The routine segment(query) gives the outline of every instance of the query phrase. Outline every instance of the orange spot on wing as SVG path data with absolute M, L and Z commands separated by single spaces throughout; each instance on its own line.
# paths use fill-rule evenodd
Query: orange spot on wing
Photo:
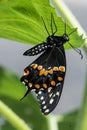
M 49 71 L 44 71 L 44 76 L 47 76 L 48 72 Z
M 42 85 L 44 86 L 42 87 L 46 89 L 47 88 L 47 84 L 43 83 Z
M 54 67 L 53 70 L 54 71 L 58 71 L 59 70 L 58 67 Z
M 51 69 L 49 70 L 48 71 L 49 74 L 53 74 L 53 70 Z
M 42 66 L 38 66 L 37 69 L 40 71 L 43 67 Z
M 44 74 L 45 70 L 46 69 L 42 69 L 41 71 L 40 69 L 39 76 L 42 76 Z
M 26 76 L 30 74 L 28 73 L 30 73 L 28 69 L 25 69 L 24 71 L 24 75 L 26 75 Z
M 62 77 L 58 77 L 58 81 L 63 81 L 63 78 Z
M 31 64 L 31 66 L 34 70 L 35 69 L 37 68 L 37 64 Z
M 56 83 L 53 79 L 51 82 L 52 87 L 53 86 L 57 85 L 56 84 Z
M 40 87 L 40 85 L 39 84 L 35 84 L 35 88 L 39 89 Z
M 65 72 L 65 67 L 64 66 L 60 66 L 59 69 L 61 72 Z

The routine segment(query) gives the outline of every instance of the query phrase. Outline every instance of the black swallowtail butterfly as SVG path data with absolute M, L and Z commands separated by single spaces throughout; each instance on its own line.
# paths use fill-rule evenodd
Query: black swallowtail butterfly
M 69 35 L 71 35 L 72 31 L 68 36 L 66 33 L 66 32 L 61 36 L 55 36 L 56 32 L 57 32 L 57 28 L 55 23 L 53 15 L 51 13 L 51 25 L 52 35 L 50 35 L 43 19 L 44 18 L 42 18 L 44 26 L 49 36 L 47 37 L 47 41 L 40 44 L 28 50 L 23 54 L 27 56 L 32 56 L 36 55 L 40 53 L 42 53 L 40 56 L 27 67 L 24 70 L 24 75 L 21 79 L 21 83 L 22 81 L 28 89 L 23 98 L 22 99 L 32 90 L 34 90 L 35 93 L 39 102 L 42 113 L 43 113 L 46 115 L 53 111 L 57 104 L 58 104 L 61 94 L 63 87 L 64 79 L 66 71 L 66 60 L 65 51 L 63 45 L 65 43 L 69 41 Z M 82 57 L 81 51 L 80 50 L 75 48 L 70 44 L 81 56 Z M 55 27 L 55 31 L 53 33 L 53 23 Z M 66 23 L 65 25 L 65 32 L 66 30 Z M 75 31 L 74 29 L 73 33 Z

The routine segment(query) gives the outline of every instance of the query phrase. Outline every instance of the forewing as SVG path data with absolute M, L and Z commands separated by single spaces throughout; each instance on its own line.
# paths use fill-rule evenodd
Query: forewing
M 48 48 L 45 52 L 38 57 L 33 63 L 40 65 L 42 65 L 42 66 L 47 68 L 57 66 L 57 67 L 61 66 L 65 66 L 66 68 L 66 60 L 65 53 L 63 45 L 62 47 L 59 48 L 59 47 Z
M 33 56 L 38 54 L 44 51 L 48 48 L 48 44 L 44 42 L 40 44 L 35 46 L 30 49 L 29 49 L 26 51 L 25 51 L 23 55 L 29 56 Z

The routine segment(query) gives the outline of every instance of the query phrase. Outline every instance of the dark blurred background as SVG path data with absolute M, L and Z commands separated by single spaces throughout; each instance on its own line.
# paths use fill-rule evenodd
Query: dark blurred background
M 81 107 L 80 106 L 82 99 L 84 88 L 85 83 L 85 79 L 86 73 L 85 74 L 86 69 L 86 65 L 87 63 L 84 51 L 81 49 L 84 56 L 84 57 L 81 61 L 81 59 L 80 55 L 73 50 L 66 50 L 67 66 L 67 72 L 66 74 L 64 86 L 62 94 L 60 101 L 55 110 L 53 113 L 55 114 L 56 113 L 60 114 L 63 113 L 73 110 L 79 107 Z M 26 66 L 32 62 L 35 58 L 36 57 L 25 57 L 22 55 L 24 51 L 25 51 L 32 46 L 31 45 L 23 44 L 13 41 L 5 39 L 0 39 L 0 65 L 5 66 L 3 67 L 9 68 L 14 72 L 20 76 L 24 75 L 23 74 L 23 71 Z M 64 0 L 64 1 L 71 10 L 78 20 L 82 26 L 85 31 L 87 31 L 87 0 L 81 0 L 83 1 L 78 0 L 74 1 L 75 0 Z

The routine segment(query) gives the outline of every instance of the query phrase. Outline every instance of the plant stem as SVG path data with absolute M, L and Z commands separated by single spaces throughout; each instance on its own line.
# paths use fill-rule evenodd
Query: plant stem
M 77 121 L 76 130 L 87 130 L 87 81 L 86 79 L 85 91 L 84 92 L 84 96 L 82 101 L 82 105 L 79 111 L 78 120 Z M 86 77 L 87 79 L 87 74 Z
M 26 125 L 24 121 L 19 118 L 7 105 L 6 107 L 6 103 L 5 105 L 1 100 L 0 102 L 0 114 L 4 116 L 16 129 L 21 130 L 32 130 L 29 128 L 30 127 Z
M 48 125 L 48 129 L 51 130 L 58 130 L 57 119 L 57 117 L 52 115 L 51 115 L 47 117 Z

